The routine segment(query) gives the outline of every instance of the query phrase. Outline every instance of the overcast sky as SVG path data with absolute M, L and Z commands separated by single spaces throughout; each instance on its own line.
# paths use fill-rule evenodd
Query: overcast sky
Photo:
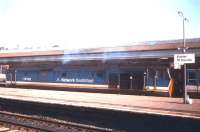
M 163 40 L 182 38 L 182 21 L 177 12 L 182 11 L 189 21 L 186 25 L 186 37 L 191 38 L 200 37 L 200 0 L 124 0 L 0 0 L 0 44 L 9 47 L 16 47 L 17 45 L 21 47 L 30 47 L 59 45 L 63 47 L 72 49 L 77 48 L 84 48 L 99 47 L 123 45 L 128 45 L 138 41 Z

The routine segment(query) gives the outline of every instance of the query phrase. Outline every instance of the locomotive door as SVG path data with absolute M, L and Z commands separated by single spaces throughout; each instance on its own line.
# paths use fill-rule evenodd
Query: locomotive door
M 129 73 L 121 73 L 120 76 L 120 89 L 132 89 L 130 88 L 134 85 L 130 84 L 132 83 L 130 79 L 131 74 Z
M 143 72 L 137 72 L 133 73 L 124 73 L 120 74 L 120 88 L 123 89 L 128 89 L 141 90 L 143 89 L 144 81 Z

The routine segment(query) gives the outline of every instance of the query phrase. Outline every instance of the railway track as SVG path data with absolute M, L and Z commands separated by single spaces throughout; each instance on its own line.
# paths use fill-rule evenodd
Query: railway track
M 59 132 L 80 132 L 82 131 L 87 132 L 91 132 L 108 131 L 112 131 L 112 129 L 96 127 L 95 126 L 85 125 L 77 123 L 67 122 L 50 119 L 42 117 L 36 117 L 24 115 L 19 114 L 0 111 L 0 123 L 10 127 L 15 128 L 15 130 L 30 131 L 38 131 Z
M 35 132 L 38 131 L 36 132 L 40 131 L 32 128 L 29 128 L 19 125 L 13 123 L 3 122 L 0 121 L 0 132 Z

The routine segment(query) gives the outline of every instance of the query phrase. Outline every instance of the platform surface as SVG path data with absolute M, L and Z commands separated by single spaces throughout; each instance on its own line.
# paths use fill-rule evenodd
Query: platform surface
M 28 89 L 12 88 L 6 88 L 0 87 L 0 98 L 12 99 L 19 100 L 37 102 L 56 104 L 60 104 L 65 105 L 81 107 L 95 108 L 113 110 L 124 111 L 138 113 L 145 113 L 150 114 L 163 115 L 179 117 L 198 119 L 200 120 L 200 99 L 193 99 L 193 104 L 183 104 L 183 99 L 181 98 L 160 97 L 144 96 L 129 95 L 111 94 L 92 93 L 82 92 L 55 91 L 49 90 Z

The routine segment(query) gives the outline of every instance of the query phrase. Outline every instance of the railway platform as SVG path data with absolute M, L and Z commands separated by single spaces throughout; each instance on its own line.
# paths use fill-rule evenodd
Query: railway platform
M 186 118 L 196 119 L 200 120 L 200 99 L 193 99 L 193 104 L 183 104 L 183 99 L 181 98 L 158 97 L 148 96 L 123 95 L 117 94 L 110 94 L 94 93 L 80 92 L 58 91 L 47 90 L 29 89 L 12 88 L 8 88 L 0 87 L 0 98 L 19 100 L 26 101 L 45 103 L 54 104 L 66 105 L 67 106 L 82 107 L 111 110 L 117 111 L 130 112 L 143 114 L 151 114 L 155 115 L 168 116 Z

